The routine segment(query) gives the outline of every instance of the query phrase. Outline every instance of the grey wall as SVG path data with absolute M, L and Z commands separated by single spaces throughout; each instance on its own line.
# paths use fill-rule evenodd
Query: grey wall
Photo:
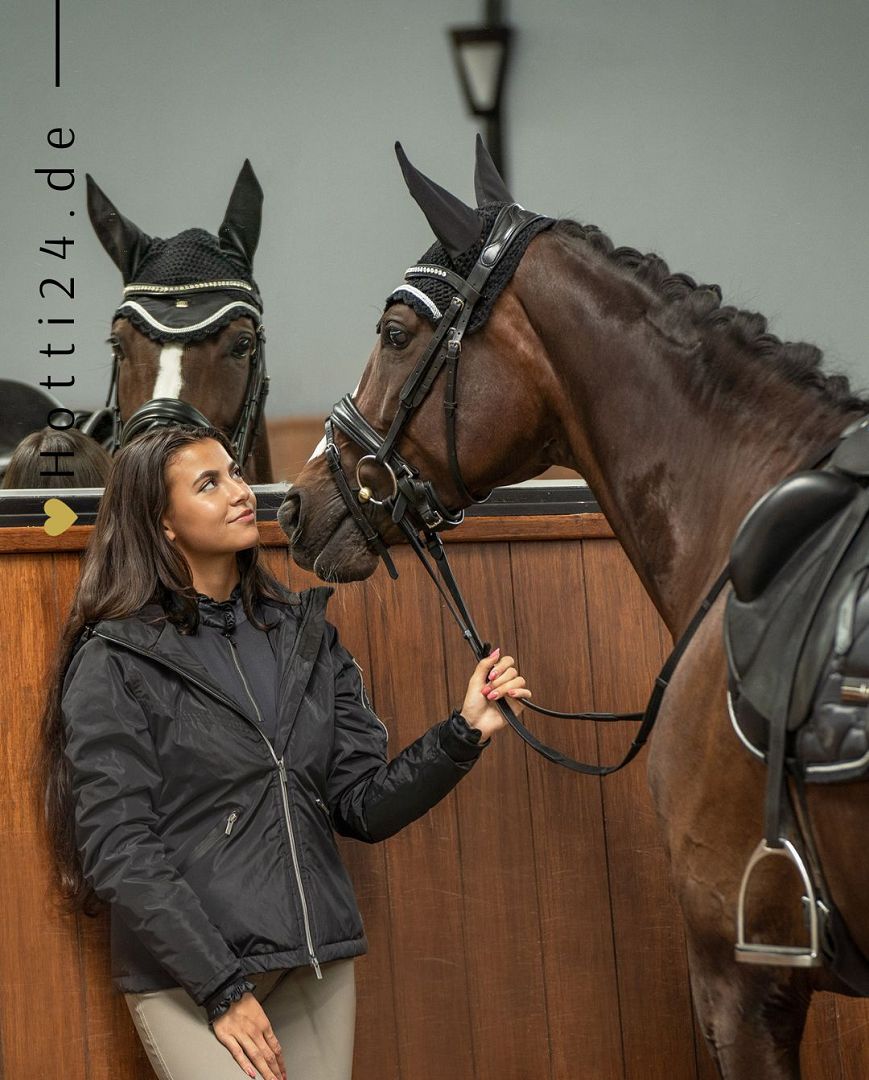
M 0 374 L 36 384 L 47 373 L 76 375 L 76 386 L 54 392 L 75 409 L 102 405 L 109 382 L 109 317 L 120 298 L 120 276 L 97 242 L 85 215 L 84 174 L 88 170 L 123 212 L 149 233 L 166 237 L 195 224 L 215 232 L 242 159 L 249 156 L 265 191 L 263 235 L 254 268 L 265 297 L 271 383 L 269 414 L 320 414 L 354 385 L 367 357 L 383 299 L 430 242 L 427 226 L 403 187 L 391 144 L 399 137 L 415 163 L 458 194 L 471 200 L 474 123 L 464 115 L 444 28 L 476 19 L 482 7 L 471 0 L 249 1 L 243 4 L 180 0 L 128 3 L 63 0 L 62 86 L 53 87 L 53 29 L 50 5 L 7 0 L 2 33 L 4 345 Z M 598 224 L 618 243 L 656 251 L 675 269 L 721 285 L 728 301 L 763 312 L 781 337 L 814 341 L 827 351 L 827 368 L 845 370 L 862 390 L 869 387 L 867 83 L 868 6 L 839 0 L 822 5 L 801 0 L 585 0 L 512 0 L 507 12 L 519 35 L 508 90 L 508 145 L 513 193 L 525 206 Z M 73 336 L 58 328 L 48 337 L 37 318 L 66 316 L 63 300 L 40 301 L 37 283 L 53 271 L 76 277 Z M 70 194 L 52 193 L 33 168 L 74 167 L 78 182 Z M 40 243 L 64 233 L 76 240 L 65 263 L 38 253 Z M 75 129 L 74 147 L 50 151 L 44 134 L 55 126 Z M 37 353 L 49 341 L 77 346 L 74 357 L 46 359 Z

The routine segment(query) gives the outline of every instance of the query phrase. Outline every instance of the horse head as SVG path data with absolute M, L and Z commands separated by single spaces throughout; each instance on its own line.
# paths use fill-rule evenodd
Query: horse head
M 256 452 L 247 474 L 252 482 L 271 482 L 271 467 L 265 437 L 255 440 L 268 383 L 265 367 L 261 296 L 253 276 L 253 259 L 260 235 L 262 191 L 249 161 L 244 161 L 217 236 L 199 228 L 190 228 L 168 239 L 150 236 L 118 211 L 89 174 L 87 178 L 88 214 L 100 241 L 121 272 L 124 284 L 123 299 L 113 315 L 110 340 L 113 354 L 112 388 L 117 394 L 116 427 L 123 427 L 120 446 L 156 422 L 210 423 L 226 432 L 233 442 L 241 465 Z
M 528 246 L 553 220 L 526 211 L 514 201 L 478 136 L 475 177 L 476 207 L 469 206 L 414 168 L 397 142 L 395 150 L 409 191 L 425 215 L 437 239 L 387 298 L 376 330 L 378 337 L 355 393 L 338 403 L 327 424 L 327 434 L 292 486 L 277 514 L 298 564 L 334 581 L 367 578 L 377 565 L 379 540 L 372 546 L 362 534 L 373 528 L 387 545 L 401 538 L 398 506 L 406 509 L 411 522 L 444 527 L 459 523 L 463 508 L 484 498 L 493 486 L 537 476 L 552 460 L 540 446 L 548 441 L 540 436 L 551 420 L 556 383 L 539 369 L 528 343 L 535 335 L 510 282 Z M 352 496 L 336 482 L 338 458 L 342 476 L 357 483 Z

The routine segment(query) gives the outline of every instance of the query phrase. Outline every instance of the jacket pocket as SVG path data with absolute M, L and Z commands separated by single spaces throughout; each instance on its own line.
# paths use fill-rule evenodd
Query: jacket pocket
M 183 873 L 206 854 L 214 845 L 220 842 L 228 842 L 233 834 L 233 830 L 237 820 L 243 811 L 243 807 L 236 806 L 228 813 L 222 816 L 221 820 L 201 839 L 182 862 L 177 867 L 179 873 Z

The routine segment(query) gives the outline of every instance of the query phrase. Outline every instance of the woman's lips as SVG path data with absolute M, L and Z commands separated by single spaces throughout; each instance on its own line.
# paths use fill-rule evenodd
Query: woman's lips
M 248 523 L 254 519 L 254 512 L 251 510 L 244 513 L 235 519 L 234 518 L 232 523 L 239 522 L 244 523 Z

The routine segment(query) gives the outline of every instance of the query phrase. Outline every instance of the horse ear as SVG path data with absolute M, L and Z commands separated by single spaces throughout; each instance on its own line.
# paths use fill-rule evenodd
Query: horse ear
M 235 184 L 223 221 L 218 232 L 220 246 L 225 250 L 241 256 L 251 270 L 260 235 L 263 192 L 248 159 L 245 160 Z
M 476 137 L 476 161 L 474 183 L 478 208 L 488 203 L 514 203 L 515 200 L 507 188 L 494 163 L 479 132 Z
M 400 143 L 395 142 L 395 151 L 410 193 L 420 207 L 436 236 L 453 260 L 466 251 L 480 238 L 481 224 L 475 211 L 453 195 L 426 177 L 409 162 Z
M 151 242 L 151 237 L 140 230 L 136 225 L 119 213 L 89 174 L 86 174 L 88 212 L 90 220 L 103 247 L 121 271 L 124 285 L 133 279 L 136 269 Z

